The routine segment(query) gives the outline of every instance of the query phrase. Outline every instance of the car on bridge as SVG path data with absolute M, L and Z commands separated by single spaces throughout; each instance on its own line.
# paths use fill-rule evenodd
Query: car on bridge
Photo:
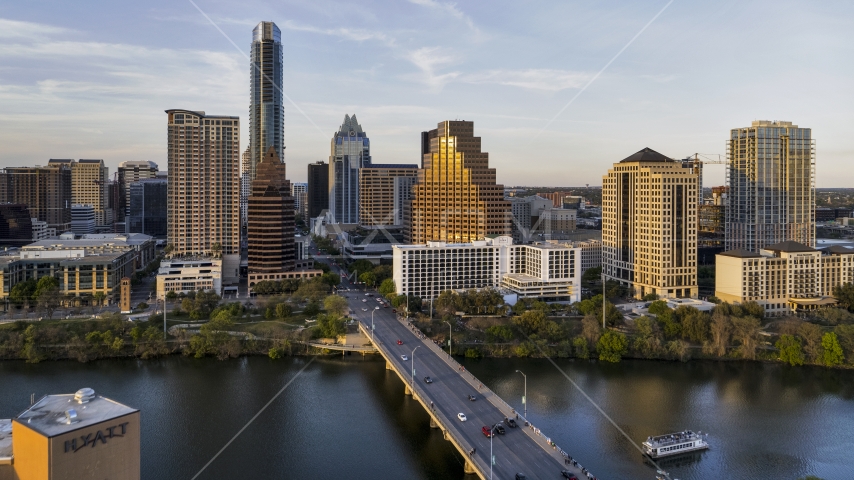
M 397 342 L 398 345 L 402 345 L 403 344 L 402 340 L 398 339 Z
M 494 431 L 498 433 L 499 434 L 505 434 L 505 430 L 502 424 L 500 423 L 497 424 L 493 426 Z
M 430 384 L 434 382 L 430 376 L 425 376 L 424 379 L 425 383 Z
M 467 395 L 468 400 L 471 401 L 476 401 L 477 399 L 478 398 L 474 395 Z
M 408 359 L 407 355 L 401 355 L 401 359 L 404 361 L 408 361 Z
M 527 478 L 525 474 L 521 473 L 516 473 L 515 476 L 515 480 L 527 480 Z
M 363 311 L 367 312 L 369 310 L 366 308 L 362 308 L 362 312 Z
M 505 422 L 508 426 L 512 428 L 516 428 L 517 426 L 517 424 L 514 419 L 510 418 L 505 418 Z
M 458 413 L 457 417 L 460 421 L 464 422 L 467 421 L 467 418 L 465 414 L 463 413 Z
M 562 470 L 561 473 L 563 477 L 564 478 L 568 480 L 578 480 L 578 478 L 571 471 L 567 470 Z
M 482 426 L 482 433 L 487 437 L 492 437 L 493 435 L 493 431 L 487 426 Z
M 367 302 L 367 300 L 366 299 L 362 299 L 362 302 Z

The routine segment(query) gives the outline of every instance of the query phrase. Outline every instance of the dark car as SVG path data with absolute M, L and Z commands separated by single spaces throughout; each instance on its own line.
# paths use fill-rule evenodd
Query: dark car
M 516 428 L 517 426 L 517 424 L 514 419 L 513 419 L 507 418 L 509 419 L 505 419 L 505 423 L 510 427 L 512 428 Z
M 492 437 L 493 435 L 493 433 L 491 429 L 487 426 L 483 426 L 482 429 L 482 433 L 487 437 Z
M 476 401 L 476 396 L 472 395 L 468 395 L 467 397 L 469 401 Z
M 522 473 L 516 473 L 515 475 L 515 479 L 518 480 L 527 480 L 527 477 Z
M 424 379 L 425 383 L 429 384 L 434 382 L 430 376 L 425 376 Z
M 505 430 L 502 424 L 500 423 L 498 424 L 496 424 L 493 428 L 497 434 L 505 434 Z
M 576 476 L 571 472 L 567 470 L 562 470 L 561 473 L 564 478 L 568 480 L 578 480 Z

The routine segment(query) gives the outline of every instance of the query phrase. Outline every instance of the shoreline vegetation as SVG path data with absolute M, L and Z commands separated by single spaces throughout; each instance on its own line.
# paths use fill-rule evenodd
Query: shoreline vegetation
M 595 359 L 615 363 L 624 358 L 676 361 L 703 360 L 750 360 L 840 368 L 854 368 L 854 313 L 842 308 L 820 310 L 811 318 L 764 318 L 764 308 L 752 301 L 738 306 L 720 302 L 710 313 L 682 306 L 672 311 L 665 303 L 649 297 L 649 314 L 628 320 L 612 303 L 606 302 L 606 328 L 602 328 L 602 294 L 571 305 L 522 300 L 513 306 L 505 305 L 501 293 L 492 289 L 462 292 L 443 291 L 433 303 L 433 315 L 421 311 L 421 299 L 396 294 L 389 266 L 356 262 L 349 267 L 370 287 L 379 285 L 378 292 L 400 311 L 407 311 L 413 325 L 438 344 L 447 348 L 450 323 L 453 337 L 453 354 L 470 358 L 495 357 Z M 213 292 L 198 292 L 170 298 L 166 339 L 164 338 L 162 313 L 151 315 L 148 320 L 131 322 L 118 313 L 105 313 L 96 318 L 19 321 L 0 324 L 0 360 L 24 360 L 28 362 L 68 359 L 84 362 L 104 358 L 136 357 L 143 359 L 173 354 L 224 359 L 245 355 L 266 355 L 273 359 L 294 355 L 324 354 L 330 351 L 307 344 L 315 340 L 341 344 L 346 335 L 358 332 L 347 315 L 347 299 L 331 293 L 341 279 L 326 264 L 318 264 L 328 273 L 310 280 L 270 282 L 259 287 L 268 295 L 245 302 L 224 303 Z M 842 305 L 854 306 L 854 285 L 845 285 L 836 293 Z M 605 285 L 609 298 L 626 297 L 617 285 Z

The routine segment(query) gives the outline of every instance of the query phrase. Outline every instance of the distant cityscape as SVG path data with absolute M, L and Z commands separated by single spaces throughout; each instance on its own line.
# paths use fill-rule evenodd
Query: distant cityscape
M 166 161 L 125 161 L 112 176 L 103 159 L 48 159 L 44 166 L 5 167 L 0 174 L 0 261 L 3 286 L 0 303 L 8 321 L 51 319 L 61 309 L 107 309 L 135 319 L 162 318 L 164 339 L 168 309 L 204 311 L 203 321 L 225 300 L 235 301 L 235 311 L 252 306 L 251 299 L 322 283 L 335 293 L 349 273 L 331 268 L 330 263 L 354 266 L 352 286 L 377 287 L 403 311 L 427 309 L 432 323 L 435 300 L 447 317 L 474 315 L 446 298 L 497 291 L 503 308 L 538 303 L 601 317 L 602 332 L 616 324 L 604 302 L 618 300 L 620 332 L 634 332 L 636 319 L 688 307 L 710 313 L 720 304 L 739 305 L 761 318 L 809 316 L 830 309 L 851 307 L 854 265 L 854 189 L 816 189 L 816 138 L 810 128 L 787 121 L 753 120 L 719 132 L 725 159 L 702 156 L 675 158 L 644 145 L 602 169 L 602 185 L 543 187 L 501 185 L 473 121 L 439 119 L 420 133 L 420 157 L 405 164 L 373 158 L 368 123 L 357 120 L 357 112 L 341 112 L 344 120 L 331 134 L 329 160 L 307 165 L 307 183 L 291 183 L 287 166 L 281 32 L 275 23 L 264 21 L 252 31 L 248 146 L 240 146 L 241 118 L 236 112 L 206 113 L 204 105 L 166 105 Z M 71 403 L 100 413 L 82 424 L 107 443 L 125 441 L 120 454 L 139 470 L 139 412 L 83 389 L 74 396 L 49 395 L 8 424 L 18 429 L 41 405 L 68 422 L 30 426 L 39 439 L 61 433 L 51 451 L 78 450 Z M 683 336 L 708 353 L 729 346 L 715 347 L 708 325 L 701 336 Z M 704 168 L 725 168 L 726 185 L 703 185 Z M 267 317 L 288 317 L 291 306 L 284 301 L 265 310 Z M 496 314 L 496 304 L 482 302 L 475 309 Z M 108 464 L 117 477 L 130 479 L 112 459 Z M 566 342 L 567 355 L 579 355 L 580 346 Z M 319 296 L 304 295 L 319 313 Z M 197 307 L 209 293 L 213 308 Z M 37 469 L 18 454 L 20 468 Z M 177 299 L 194 299 L 186 307 L 176 308 Z M 666 350 L 674 359 L 684 356 L 684 350 Z M 378 279 L 372 269 L 381 268 L 387 278 Z M 582 347 L 597 348 L 598 336 Z M 670 320 L 659 320 L 664 333 Z

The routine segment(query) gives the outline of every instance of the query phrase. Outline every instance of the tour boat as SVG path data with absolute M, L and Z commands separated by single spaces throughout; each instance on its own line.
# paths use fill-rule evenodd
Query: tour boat
M 647 438 L 642 444 L 645 454 L 652 458 L 659 458 L 694 451 L 701 450 L 709 448 L 709 444 L 703 438 L 706 434 L 687 430 L 685 431 Z

